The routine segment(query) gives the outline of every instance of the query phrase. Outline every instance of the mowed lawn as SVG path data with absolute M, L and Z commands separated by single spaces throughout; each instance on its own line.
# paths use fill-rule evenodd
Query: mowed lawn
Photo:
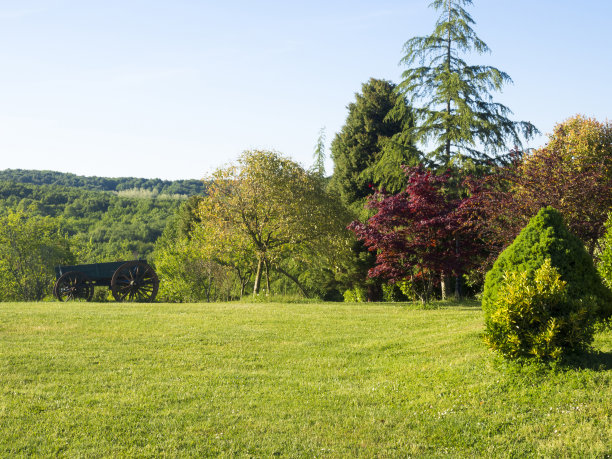
M 411 305 L 385 304 L 122 304 L 0 303 L 0 456 L 135 456 L 340 457 L 471 456 L 520 457 L 524 456 L 601 457 L 612 454 L 612 332 L 598 333 L 594 352 L 584 357 L 584 364 L 545 370 L 504 364 L 482 345 L 483 317 L 475 303 L 424 310 Z

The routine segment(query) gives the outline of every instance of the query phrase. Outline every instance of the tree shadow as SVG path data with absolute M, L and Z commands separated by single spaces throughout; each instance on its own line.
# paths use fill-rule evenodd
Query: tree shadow
M 584 370 L 586 369 L 596 371 L 605 371 L 612 370 L 612 352 L 605 352 L 594 350 L 590 350 L 582 353 L 570 355 L 565 358 L 560 362 L 561 366 L 570 369 L 579 369 Z
M 481 301 L 474 298 L 464 298 L 458 299 L 454 298 L 450 298 L 445 300 L 435 300 L 428 303 L 424 303 L 433 306 L 437 306 L 437 308 L 467 309 L 473 310 L 481 308 Z

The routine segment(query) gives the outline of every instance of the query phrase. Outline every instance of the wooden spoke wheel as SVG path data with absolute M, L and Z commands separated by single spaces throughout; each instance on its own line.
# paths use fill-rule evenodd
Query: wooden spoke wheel
M 94 293 L 94 286 L 86 275 L 77 271 L 71 271 L 65 273 L 56 280 L 53 291 L 55 297 L 60 301 L 91 301 Z
M 121 302 L 125 301 L 142 302 L 153 302 L 156 296 L 159 285 L 159 280 L 153 268 L 143 261 L 132 261 L 122 264 L 114 273 L 111 280 L 111 291 L 116 301 Z

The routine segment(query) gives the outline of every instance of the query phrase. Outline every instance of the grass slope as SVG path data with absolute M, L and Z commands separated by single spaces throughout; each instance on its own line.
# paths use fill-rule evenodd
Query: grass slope
M 484 321 L 479 307 L 459 306 L 427 311 L 398 305 L 300 304 L 120 305 L 114 304 L 0 304 L 0 456 L 38 455 L 87 456 L 286 456 L 290 457 L 405 456 L 561 456 L 600 457 L 612 453 L 612 332 L 599 334 L 595 343 L 600 352 L 590 356 L 586 367 L 541 371 L 505 366 L 484 348 L 480 338 Z

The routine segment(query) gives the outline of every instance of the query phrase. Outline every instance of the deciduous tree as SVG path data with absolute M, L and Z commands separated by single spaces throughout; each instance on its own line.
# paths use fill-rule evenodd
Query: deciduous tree
M 561 212 L 571 232 L 582 240 L 590 254 L 596 253 L 598 240 L 603 236 L 608 212 L 612 207 L 612 128 L 609 123 L 603 123 L 577 116 L 557 125 L 546 146 L 527 154 L 515 154 L 514 159 L 509 165 L 499 168 L 496 173 L 478 181 L 472 181 L 469 207 L 473 209 L 474 219 L 479 221 L 484 239 L 488 241 L 491 255 L 489 262 L 482 265 L 487 269 L 503 248 L 510 244 L 529 220 L 543 207 L 553 206 Z
M 239 158 L 238 163 L 218 170 L 213 175 L 208 196 L 202 200 L 200 208 L 201 219 L 215 235 L 215 243 L 221 248 L 230 246 L 243 248 L 247 252 L 253 253 L 257 265 L 252 293 L 259 293 L 263 274 L 273 269 L 292 279 L 300 288 L 299 273 L 290 273 L 283 268 L 283 261 L 294 256 L 299 256 L 305 252 L 315 252 L 320 259 L 329 259 L 346 247 L 348 215 L 339 202 L 328 195 L 318 177 L 309 173 L 297 164 L 277 153 L 266 151 L 247 151 Z M 269 274 L 265 277 L 269 285 Z
M 0 300 L 7 301 L 38 301 L 51 293 L 54 278 L 54 266 L 61 264 L 68 264 L 74 261 L 73 257 L 70 251 L 67 237 L 63 234 L 57 221 L 50 217 L 42 217 L 30 215 L 20 212 L 10 212 L 6 217 L 0 217 Z
M 408 184 L 405 190 L 394 195 L 379 192 L 370 199 L 369 206 L 378 212 L 365 223 L 355 221 L 349 226 L 370 250 L 376 253 L 376 266 L 369 271 L 370 277 L 381 277 L 395 282 L 404 280 L 419 281 L 425 285 L 425 299 L 430 295 L 429 288 L 447 275 L 461 276 L 474 261 L 474 255 L 480 248 L 478 241 L 470 232 L 462 208 L 464 201 L 450 196 L 444 189 L 448 182 L 448 175 L 437 176 L 433 173 L 420 168 L 407 168 Z

